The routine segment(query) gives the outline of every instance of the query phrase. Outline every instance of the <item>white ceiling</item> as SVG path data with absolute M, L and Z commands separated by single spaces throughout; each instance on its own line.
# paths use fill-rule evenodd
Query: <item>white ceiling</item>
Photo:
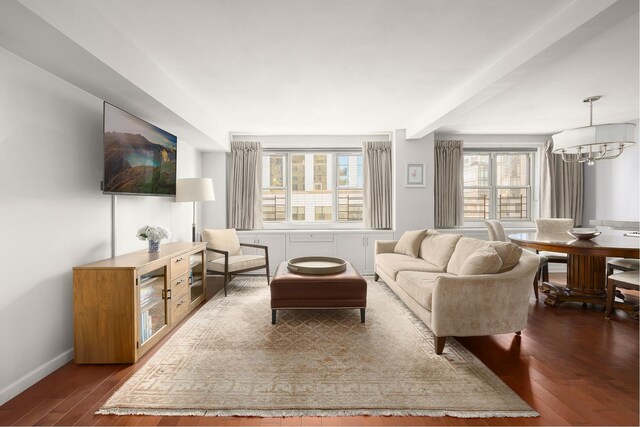
M 409 136 L 419 137 L 429 131 L 473 133 L 546 134 L 586 124 L 589 110 L 579 101 L 588 95 L 604 95 L 595 108 L 595 121 L 626 121 L 638 118 L 638 0 L 323 0 L 92 0 L 58 0 L 54 8 L 48 0 L 19 0 L 125 78 L 136 73 L 135 54 L 125 57 L 129 43 L 144 56 L 146 71 L 152 63 L 165 78 L 164 89 L 183 94 L 200 110 L 197 127 L 216 141 L 233 132 L 268 134 L 355 134 L 407 128 Z M 160 85 L 151 86 L 139 75 L 131 80 L 169 108 L 174 100 L 154 94 Z M 106 31 L 96 36 L 99 20 L 122 33 L 110 39 Z M 197 113 L 183 109 L 177 112 L 187 121 Z

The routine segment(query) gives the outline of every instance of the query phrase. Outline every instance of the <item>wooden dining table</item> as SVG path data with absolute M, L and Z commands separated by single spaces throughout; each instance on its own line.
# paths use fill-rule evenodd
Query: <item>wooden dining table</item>
M 542 233 L 532 232 L 512 234 L 507 237 L 512 241 L 522 247 L 542 251 L 558 252 L 567 254 L 567 282 L 566 286 L 550 283 L 544 283 L 541 288 L 549 293 L 544 302 L 550 306 L 556 306 L 569 301 L 586 303 L 605 304 L 607 273 L 606 269 L 607 257 L 640 258 L 640 238 L 632 236 L 625 236 L 625 231 L 606 230 L 601 235 L 589 240 L 580 240 L 566 233 Z

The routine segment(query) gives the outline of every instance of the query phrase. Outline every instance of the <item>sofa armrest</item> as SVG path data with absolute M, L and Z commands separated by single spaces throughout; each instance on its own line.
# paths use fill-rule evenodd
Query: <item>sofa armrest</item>
M 393 253 L 396 245 L 398 241 L 396 240 L 376 240 L 375 243 L 375 254 L 388 253 Z
M 516 332 L 526 328 L 530 300 L 534 278 L 539 266 L 538 258 L 532 253 L 532 257 L 524 255 L 514 269 L 508 272 L 496 274 L 461 276 L 441 276 L 435 281 L 432 294 L 431 329 L 437 336 L 476 336 Z

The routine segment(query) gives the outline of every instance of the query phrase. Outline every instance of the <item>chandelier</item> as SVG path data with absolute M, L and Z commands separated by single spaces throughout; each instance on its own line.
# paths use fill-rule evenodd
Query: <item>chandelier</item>
M 589 104 L 590 110 L 590 121 L 589 126 L 564 131 L 552 136 L 554 147 L 553 152 L 562 155 L 563 161 L 570 163 L 575 162 L 582 163 L 586 162 L 590 167 L 597 160 L 612 159 L 621 155 L 625 146 L 635 145 L 635 123 L 622 123 L 593 125 L 593 102 L 599 100 L 602 96 L 590 96 L 582 101 Z M 568 154 L 575 155 L 568 158 Z

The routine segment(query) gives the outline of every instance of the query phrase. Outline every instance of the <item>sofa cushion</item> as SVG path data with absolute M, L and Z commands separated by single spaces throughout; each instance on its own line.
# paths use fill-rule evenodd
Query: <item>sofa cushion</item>
M 439 272 L 443 272 L 443 270 L 420 258 L 416 258 L 405 255 L 393 253 L 382 253 L 375 256 L 376 267 L 381 269 L 388 277 L 395 281 L 398 272 L 403 271 Z
M 435 273 L 408 271 L 403 271 L 398 274 L 396 282 L 398 286 L 404 290 L 408 294 L 418 303 L 426 309 L 431 311 L 432 303 L 432 297 L 433 287 L 437 278 L 441 276 L 452 276 L 451 274 L 445 273 Z
M 518 263 L 521 257 L 523 251 L 521 247 L 513 243 L 507 242 L 491 241 L 493 242 L 488 242 L 491 246 L 497 253 L 500 257 L 502 261 L 502 266 L 498 272 L 499 273 L 509 271 L 515 267 Z
M 498 272 L 502 266 L 502 261 L 496 250 L 489 246 L 485 247 L 482 247 L 473 252 L 464 262 L 458 274 L 463 275 L 493 274 Z
M 229 256 L 228 260 L 229 264 L 229 272 L 232 272 L 266 265 L 266 260 L 264 256 L 260 255 L 237 255 L 233 256 Z M 212 260 L 208 260 L 206 269 L 218 272 L 224 272 L 225 263 L 224 256 Z
M 414 257 L 418 257 L 421 242 L 422 242 L 427 231 L 428 230 L 424 229 L 420 230 L 407 231 L 403 233 L 395 247 L 394 252 L 400 254 L 402 254 Z
M 427 233 L 420 246 L 420 257 L 425 260 L 445 271 L 458 241 L 462 236 L 458 234 L 441 234 L 434 230 L 429 230 Z

